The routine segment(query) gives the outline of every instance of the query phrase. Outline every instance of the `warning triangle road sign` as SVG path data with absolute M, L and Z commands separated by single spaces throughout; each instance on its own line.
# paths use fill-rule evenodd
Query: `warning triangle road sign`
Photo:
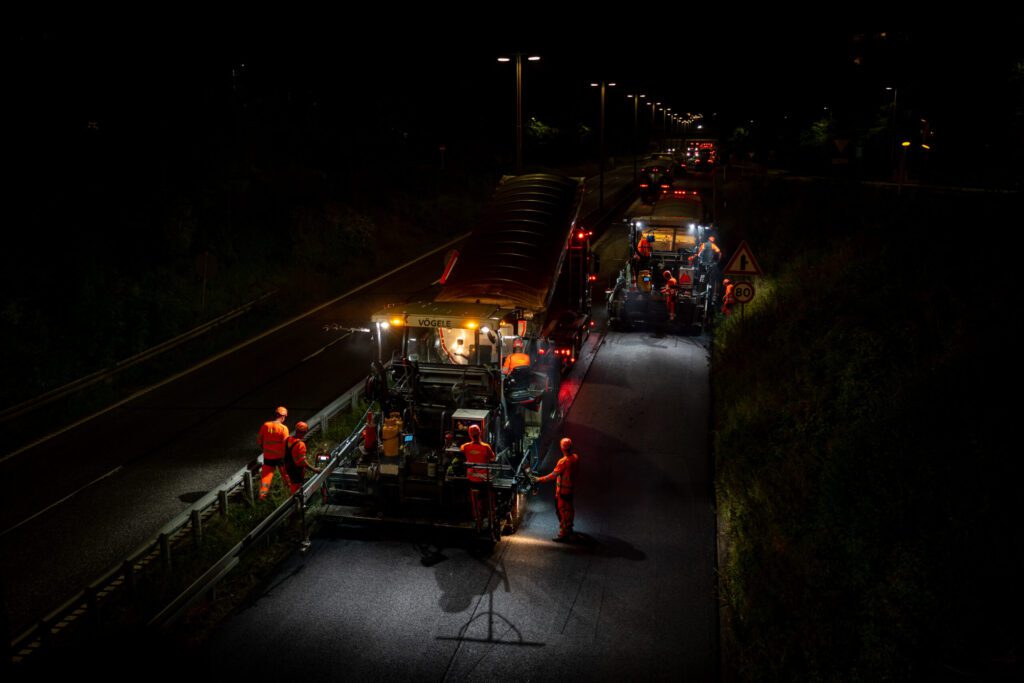
M 728 262 L 723 272 L 726 275 L 755 275 L 759 276 L 763 275 L 762 271 L 745 240 L 740 243 L 738 248 Z

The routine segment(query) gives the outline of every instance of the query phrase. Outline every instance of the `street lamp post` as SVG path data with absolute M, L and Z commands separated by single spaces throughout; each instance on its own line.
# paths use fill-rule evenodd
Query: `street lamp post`
M 605 111 L 606 89 L 609 87 L 615 87 L 616 83 L 603 81 L 597 82 L 592 82 L 590 87 L 598 87 L 600 90 L 600 100 L 599 133 L 600 147 L 599 152 L 600 156 L 599 163 L 599 210 L 603 210 L 604 206 L 604 181 L 605 159 Z
M 895 165 L 896 141 L 896 129 L 895 129 L 898 88 L 894 86 L 887 86 L 885 91 L 892 91 L 893 95 L 892 104 L 892 109 L 890 123 L 891 144 L 890 147 L 890 166 L 892 169 Z
M 627 94 L 626 98 L 632 98 L 634 102 L 634 115 L 633 138 L 632 144 L 633 150 L 633 163 L 634 185 L 637 181 L 638 172 L 637 151 L 637 141 L 638 107 L 640 99 L 646 98 L 646 95 L 642 94 Z
M 523 164 L 522 143 L 523 136 L 522 129 L 523 110 L 522 109 L 522 61 L 523 53 L 515 53 L 516 74 L 516 100 L 515 104 L 516 151 L 516 172 L 521 173 Z M 510 62 L 512 58 L 506 57 L 498 57 L 498 61 L 504 63 Z M 527 61 L 540 61 L 540 56 L 527 56 Z

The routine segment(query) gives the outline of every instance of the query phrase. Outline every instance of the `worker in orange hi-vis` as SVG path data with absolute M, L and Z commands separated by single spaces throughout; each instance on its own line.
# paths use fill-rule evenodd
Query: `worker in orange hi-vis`
M 723 285 L 725 285 L 722 308 L 722 313 L 727 317 L 730 313 L 732 305 L 736 303 L 734 291 L 735 285 L 727 278 L 723 280 Z
M 261 470 L 261 482 L 259 500 L 265 500 L 269 492 L 275 470 L 280 470 L 284 480 L 288 484 L 288 477 L 285 467 L 285 447 L 290 431 L 284 423 L 289 413 L 285 407 L 281 406 L 276 409 L 276 418 L 261 425 L 258 435 L 258 444 L 263 452 L 263 464 Z
M 665 284 L 661 291 L 665 297 L 666 306 L 669 314 L 669 321 L 675 320 L 675 309 L 678 286 L 677 280 L 673 277 L 671 271 L 665 270 L 663 273 Z
M 482 530 L 482 519 L 488 515 L 488 510 L 493 508 L 493 489 L 486 483 L 491 479 L 489 470 L 469 467 L 470 463 L 492 463 L 496 460 L 496 456 L 491 446 L 481 440 L 481 431 L 479 425 L 471 424 L 468 429 L 470 440 L 462 445 L 460 449 L 467 465 L 466 475 L 471 484 L 470 492 L 474 516 L 478 532 Z M 487 507 L 485 507 L 485 490 L 487 495 Z
M 307 448 L 304 440 L 308 432 L 308 426 L 306 422 L 300 421 L 295 424 L 295 435 L 288 437 L 286 441 L 285 458 L 285 466 L 289 479 L 290 491 L 293 495 L 301 489 L 304 482 L 306 469 L 316 472 L 321 470 L 307 463 Z
M 524 342 L 521 337 L 517 337 L 513 340 L 512 347 L 512 352 L 504 360 L 502 367 L 502 374 L 507 375 L 517 368 L 530 365 L 531 361 L 529 355 L 524 352 Z
M 552 539 L 557 542 L 565 542 L 571 540 L 574 530 L 574 491 L 579 475 L 579 462 L 580 456 L 572 450 L 573 444 L 571 438 L 563 438 L 560 442 L 560 448 L 562 455 L 552 472 L 542 477 L 531 477 L 534 483 L 544 483 L 554 479 L 556 483 L 556 513 L 558 517 L 560 527 L 558 536 Z
M 649 236 L 641 235 L 637 245 L 637 256 L 644 261 L 651 258 L 653 251 L 652 239 L 653 235 Z
M 368 457 L 373 457 L 377 455 L 378 447 L 378 428 L 375 422 L 375 417 L 373 411 L 368 411 L 366 417 L 366 423 L 361 433 L 363 442 L 360 448 L 364 460 Z
M 701 265 L 708 267 L 721 258 L 721 251 L 715 242 L 715 238 L 712 234 L 706 241 L 702 243 L 696 255 Z

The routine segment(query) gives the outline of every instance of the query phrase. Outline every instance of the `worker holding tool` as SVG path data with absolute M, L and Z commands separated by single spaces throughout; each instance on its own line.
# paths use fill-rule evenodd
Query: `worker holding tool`
M 560 527 L 558 536 L 551 540 L 558 542 L 566 542 L 572 539 L 574 531 L 573 527 L 574 517 L 574 486 L 578 479 L 579 463 L 579 455 L 572 451 L 572 439 L 563 437 L 560 442 L 560 448 L 562 455 L 552 472 L 542 477 L 531 476 L 532 483 L 544 483 L 554 479 L 556 483 L 555 495 L 556 499 L 556 513 L 558 517 Z
M 322 470 L 309 464 L 306 459 L 307 451 L 306 444 L 304 440 L 308 432 L 308 424 L 301 421 L 295 424 L 295 435 L 287 437 L 285 453 L 285 466 L 289 479 L 290 491 L 293 495 L 301 489 L 304 482 L 306 469 L 318 472 Z

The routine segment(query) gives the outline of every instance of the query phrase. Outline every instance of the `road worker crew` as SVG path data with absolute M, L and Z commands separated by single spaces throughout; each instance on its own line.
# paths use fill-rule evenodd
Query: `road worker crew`
M 305 470 L 309 469 L 317 472 L 321 470 L 310 465 L 306 460 L 307 448 L 304 440 L 308 431 L 308 423 L 300 421 L 295 426 L 295 435 L 287 437 L 285 451 L 285 465 L 290 481 L 290 491 L 293 495 L 301 489 L 305 476 Z
M 502 374 L 507 375 L 517 368 L 530 365 L 531 362 L 529 354 L 524 353 L 524 340 L 518 337 L 514 339 L 512 346 L 512 352 L 505 359 L 502 366 Z
M 467 465 L 467 475 L 472 487 L 470 491 L 472 508 L 478 532 L 482 530 L 482 519 L 489 516 L 489 510 L 493 510 L 493 489 L 485 484 L 490 480 L 490 471 L 468 467 L 472 463 L 492 463 L 497 459 L 490 445 L 481 441 L 481 429 L 477 424 L 471 424 L 468 429 L 470 440 L 462 445 L 460 449 Z
M 562 455 L 552 472 L 542 477 L 532 477 L 534 483 L 544 483 L 554 479 L 556 483 L 555 495 L 556 499 L 556 513 L 558 517 L 560 527 L 558 536 L 552 539 L 557 542 L 565 542 L 571 539 L 574 532 L 573 526 L 574 520 L 574 486 L 578 482 L 579 464 L 579 455 L 572 451 L 572 439 L 563 437 L 560 442 L 560 448 Z
M 275 470 L 280 470 L 283 479 L 288 483 L 288 476 L 285 467 L 285 447 L 290 431 L 284 423 L 288 414 L 286 407 L 281 406 L 276 409 L 275 419 L 262 424 L 258 434 L 258 444 L 263 452 L 263 464 L 261 470 L 261 482 L 259 500 L 265 500 L 269 492 Z
M 669 314 L 669 320 L 675 320 L 675 314 L 676 296 L 678 288 L 677 280 L 673 277 L 671 271 L 665 270 L 663 273 L 665 284 L 661 291 L 665 297 L 666 306 Z
M 723 298 L 722 313 L 726 316 L 730 315 L 731 306 L 735 303 L 734 284 L 727 278 L 723 280 L 723 285 L 725 285 L 725 290 Z

